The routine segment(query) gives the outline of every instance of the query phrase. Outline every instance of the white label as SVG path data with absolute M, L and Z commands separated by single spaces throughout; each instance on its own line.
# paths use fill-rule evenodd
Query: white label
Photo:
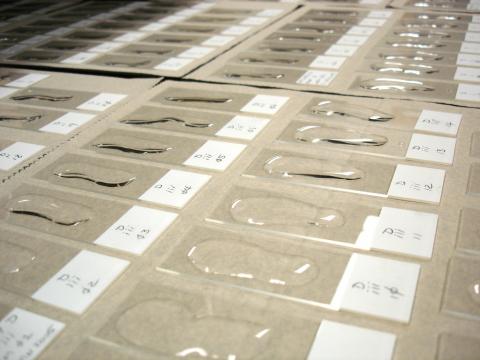
M 49 36 L 41 35 L 38 35 L 31 37 L 21 42 L 22 44 L 26 44 L 33 45 L 38 43 L 49 39 Z
M 458 81 L 465 81 L 480 82 L 480 69 L 476 68 L 462 67 L 457 67 L 457 69 L 454 76 L 454 79 Z
M 87 50 L 91 52 L 101 53 L 105 53 L 119 48 L 123 46 L 124 44 L 116 42 L 106 42 L 102 43 Z
M 95 243 L 101 245 L 128 252 L 138 255 L 140 255 L 165 231 L 176 218 L 177 214 L 169 212 L 153 209 L 137 206 L 133 206 L 124 214 L 100 236 L 95 241 Z
M 153 22 L 155 23 L 150 23 L 138 29 L 141 31 L 152 32 L 160 30 L 165 28 L 170 25 L 166 23 L 161 23 Z
M 30 360 L 35 359 L 62 330 L 64 328 L 64 324 L 46 317 L 18 308 L 13 308 L 0 322 L 0 358 L 3 360 Z
M 215 3 L 210 3 L 204 2 L 192 6 L 191 8 L 193 9 L 204 10 L 209 8 L 215 5 Z
M 227 36 L 217 35 L 209 38 L 203 42 L 202 41 L 202 45 L 216 47 L 225 45 L 230 42 L 235 38 L 231 36 Z
M 407 151 L 406 158 L 427 161 L 436 162 L 444 164 L 452 164 L 454 156 L 456 140 L 455 138 L 430 135 L 420 134 L 413 134 Z
M 338 69 L 340 68 L 346 59 L 346 57 L 340 57 L 330 56 L 318 55 L 309 66 L 310 67 L 317 68 Z
M 415 130 L 420 130 L 438 133 L 442 133 L 452 135 L 456 135 L 462 118 L 462 114 L 458 113 L 452 113 L 439 111 L 427 110 L 423 110 L 420 115 L 415 126 Z
M 32 298 L 69 311 L 79 314 L 83 313 L 100 295 L 126 268 L 129 264 L 129 261 L 124 260 L 113 257 L 100 254 L 86 250 L 82 250 L 69 262 L 32 295 Z
M 480 56 L 478 55 L 473 54 L 459 53 L 457 57 L 457 65 L 466 66 L 480 66 Z
M 289 100 L 289 97 L 282 96 L 262 95 L 256 95 L 253 99 L 248 102 L 240 111 L 244 112 L 248 112 L 264 114 L 273 115 L 279 111 L 282 106 Z
M 39 131 L 61 134 L 67 134 L 73 131 L 84 124 L 93 119 L 96 115 L 76 112 L 68 112 L 60 117 L 39 129 Z
M 165 175 L 143 194 L 141 195 L 139 199 L 164 205 L 180 208 L 184 207 L 197 192 L 212 178 L 208 175 L 176 170 L 169 170 Z
M 185 10 L 177 11 L 175 14 L 175 15 L 180 16 L 189 17 L 199 13 L 202 10 L 198 9 L 183 9 Z
M 198 59 L 203 57 L 207 55 L 212 52 L 215 49 L 210 47 L 193 46 L 187 50 L 179 54 L 178 53 L 178 57 L 185 58 L 189 58 Z
M 469 23 L 468 26 L 468 31 L 471 31 L 476 32 L 480 31 L 480 24 L 478 23 Z
M 379 27 L 383 26 L 386 22 L 386 20 L 385 19 L 369 18 L 364 18 L 359 24 L 359 25 L 364 26 L 370 26 Z
M 237 115 L 216 133 L 216 135 L 219 136 L 234 138 L 240 139 L 251 140 L 269 123 L 269 119 L 259 118 Z
M 0 170 L 9 170 L 32 156 L 44 148 L 44 145 L 39 145 L 21 142 L 16 142 L 11 145 L 0 151 Z
M 268 21 L 268 19 L 264 17 L 252 16 L 250 17 L 248 17 L 239 24 L 244 25 L 250 26 L 248 25 L 256 26 L 260 25 Z
M 479 85 L 467 84 L 462 84 L 464 83 L 460 84 L 459 83 L 456 94 L 456 99 L 458 100 L 473 101 L 477 102 L 480 101 L 480 87 Z
M 394 347 L 396 339 L 394 334 L 369 329 L 326 320 L 322 320 L 309 353 L 307 360 L 340 360 L 355 359 L 359 360 L 363 359 L 374 360 L 390 360 L 393 356 Z
M 111 18 L 115 15 L 113 14 L 111 14 L 107 12 L 105 13 L 101 13 L 93 16 L 88 19 L 97 20 L 103 20 Z
M 62 36 L 68 33 L 73 31 L 73 29 L 71 28 L 65 27 L 61 27 L 56 29 L 55 29 L 46 33 L 47 35 L 56 36 Z
M 471 22 L 476 23 L 480 23 L 480 16 L 478 15 L 472 15 L 471 20 Z
M 298 84 L 303 84 L 319 86 L 326 86 L 330 84 L 337 74 L 337 72 L 324 71 L 314 70 L 307 71 L 295 82 Z
M 420 212 L 408 210 L 386 207 L 382 207 L 377 225 L 372 240 L 371 248 L 426 258 L 431 258 L 435 239 L 438 219 L 438 215 L 431 213 Z
M 245 149 L 246 145 L 242 144 L 237 144 L 219 141 L 209 140 L 202 145 L 192 156 L 183 163 L 185 165 L 196 167 L 222 171 L 226 169 L 240 154 Z
M 0 98 L 3 98 L 10 95 L 18 90 L 18 89 L 13 88 L 9 88 L 0 86 Z
M 128 32 L 126 33 L 113 39 L 114 41 L 123 42 L 132 42 L 137 41 L 142 38 L 146 36 L 147 34 L 143 32 Z
M 334 44 L 329 47 L 325 53 L 325 55 L 334 56 L 344 56 L 348 57 L 353 55 L 357 50 L 359 46 L 342 45 L 338 45 Z
M 263 17 L 270 17 L 277 16 L 283 13 L 283 10 L 281 9 L 266 9 L 257 13 L 256 16 Z
M 89 19 L 91 20 L 81 20 L 72 24 L 68 25 L 71 27 L 76 28 L 85 28 L 90 26 L 96 22 L 97 21 L 93 20 Z
M 382 0 L 360 0 L 359 3 L 359 4 L 366 5 L 376 5 L 380 4 Z
M 77 107 L 77 109 L 83 110 L 102 111 L 107 109 L 127 97 L 127 95 L 121 94 L 105 93 L 101 93 L 82 104 Z
M 396 198 L 439 204 L 441 198 L 445 174 L 444 170 L 438 169 L 414 166 L 399 164 L 396 168 L 390 187 L 388 191 L 388 196 Z
M 61 63 L 68 64 L 81 64 L 86 62 L 94 58 L 99 54 L 93 53 L 85 52 L 81 52 L 76 54 L 61 61 Z
M 461 49 L 460 47 L 460 52 L 465 53 L 469 53 L 480 54 L 480 44 L 476 43 L 468 42 L 462 42 Z
M 6 84 L 6 86 L 9 86 L 21 88 L 25 88 L 34 84 L 44 79 L 49 77 L 50 75 L 46 74 L 32 73 L 26 75 L 11 82 Z
M 376 28 L 372 27 L 356 26 L 352 26 L 347 32 L 347 34 L 352 35 L 369 36 L 373 34 L 376 30 Z
M 246 33 L 251 30 L 251 27 L 245 26 L 232 26 L 227 28 L 221 33 L 224 35 L 230 35 L 235 36 L 242 35 Z
M 159 22 L 170 24 L 174 24 L 185 20 L 188 18 L 186 16 L 172 15 L 170 15 L 159 20 Z
M 188 58 L 182 58 L 172 57 L 161 63 L 155 66 L 154 69 L 163 70 L 173 71 L 177 71 L 194 61 L 194 59 Z
M 385 19 L 389 18 L 392 14 L 392 11 L 388 11 L 377 10 L 373 11 L 370 11 L 368 15 L 369 18 L 378 18 Z
M 465 34 L 465 38 L 464 38 L 466 42 L 480 42 L 480 33 L 476 32 L 466 32 Z
M 399 261 L 354 253 L 351 257 L 335 294 L 333 304 L 343 310 L 375 316 L 404 323 L 409 322 L 413 305 L 420 268 L 418 264 Z
M 336 43 L 342 45 L 347 45 L 360 46 L 364 44 L 368 39 L 368 37 L 362 36 L 347 35 L 343 35 L 340 39 L 338 39 Z

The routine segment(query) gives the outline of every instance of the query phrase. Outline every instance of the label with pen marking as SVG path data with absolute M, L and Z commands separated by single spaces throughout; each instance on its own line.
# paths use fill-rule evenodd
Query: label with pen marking
M 124 214 L 101 235 L 93 242 L 95 243 L 104 246 L 140 255 L 165 231 L 176 218 L 177 214 L 170 212 L 154 209 L 138 206 L 133 206 Z
M 376 30 L 377 29 L 373 27 L 357 26 L 352 26 L 347 32 L 347 34 L 352 35 L 369 36 L 373 34 Z
M 342 65 L 346 59 L 346 57 L 330 56 L 319 55 L 310 63 L 309 67 L 318 68 L 335 69 L 339 69 Z
M 15 307 L 4 318 L 0 320 L 0 344 L 0 359 L 11 360 L 17 359 L 20 360 L 32 360 L 38 357 L 40 354 L 48 345 L 63 329 L 65 325 L 58 321 Z
M 194 59 L 192 58 L 186 58 L 172 57 L 159 64 L 154 67 L 154 69 L 172 71 L 177 71 L 194 61 Z
M 138 199 L 165 205 L 180 208 L 184 207 L 197 192 L 210 180 L 211 176 L 204 174 L 195 173 L 186 171 L 174 170 L 169 170 L 164 176 L 153 185 L 143 194 Z
M 458 81 L 463 81 L 480 82 L 480 69 L 478 68 L 462 67 L 457 67 L 457 69 L 454 76 L 454 79 Z
M 100 93 L 84 103 L 78 106 L 77 109 L 84 110 L 103 111 L 114 105 L 122 100 L 128 96 L 124 94 L 104 93 Z
M 16 142 L 0 151 L 0 170 L 9 170 L 31 157 L 38 152 L 46 146 L 34 144 L 22 142 Z
M 39 131 L 61 134 L 67 134 L 73 131 L 84 124 L 93 119 L 96 115 L 76 112 L 68 112 L 60 117 L 39 129 Z
M 478 85 L 461 83 L 458 86 L 456 94 L 456 99 L 459 100 L 478 102 L 480 101 L 480 86 Z
M 378 317 L 403 323 L 409 323 L 414 301 L 420 268 L 419 264 L 354 253 L 350 259 L 332 301 L 332 305 L 340 309 Z
M 260 95 L 256 95 L 253 99 L 248 102 L 240 111 L 244 112 L 248 112 L 264 114 L 273 115 L 280 110 L 282 106 L 288 102 L 289 98 L 284 96 Z
M 467 66 L 480 66 L 480 55 L 471 54 L 463 53 L 459 53 L 457 57 L 456 65 Z
M 344 45 L 334 44 L 329 47 L 325 53 L 325 55 L 334 56 L 344 56 L 348 57 L 353 55 L 357 50 L 359 46 Z
M 445 175 L 445 170 L 439 169 L 399 164 L 396 168 L 388 192 L 389 197 L 437 204 L 440 203 Z
M 337 74 L 337 72 L 313 70 L 312 70 L 311 71 L 307 71 L 295 82 L 298 84 L 302 84 L 320 86 L 326 86 L 330 84 Z
M 461 121 L 462 117 L 462 113 L 454 113 L 439 111 L 427 110 L 423 110 L 420 115 L 415 126 L 415 130 L 420 130 L 432 132 L 441 133 L 452 135 L 456 135 L 458 131 Z
M 83 313 L 129 265 L 129 261 L 85 250 L 82 250 L 59 271 L 32 295 L 33 299 L 79 314 Z
M 217 136 L 220 136 L 234 138 L 247 140 L 251 140 L 269 123 L 269 119 L 246 116 L 237 115 L 216 133 Z
M 387 207 L 382 207 L 379 217 L 378 222 L 372 237 L 371 248 L 425 258 L 431 258 L 435 239 L 438 220 L 437 214 Z
M 454 156 L 456 142 L 456 138 L 421 134 L 413 134 L 407 151 L 406 158 L 440 163 L 452 165 Z
M 183 162 L 184 165 L 214 170 L 223 171 L 237 158 L 246 147 L 246 145 L 212 140 L 207 140 L 199 149 L 194 152 L 190 158 Z
M 368 39 L 368 37 L 364 36 L 348 35 L 344 35 L 335 43 L 342 45 L 347 45 L 360 46 L 364 44 Z

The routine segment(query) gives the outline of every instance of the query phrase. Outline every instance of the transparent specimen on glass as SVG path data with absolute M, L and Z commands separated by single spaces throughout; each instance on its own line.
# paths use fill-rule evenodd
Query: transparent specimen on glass
M 317 276 L 318 270 L 315 264 L 312 260 L 302 256 L 289 255 L 264 249 L 259 246 L 235 241 L 215 238 L 211 238 L 196 244 L 189 251 L 187 256 L 191 263 L 200 271 L 208 274 L 254 280 L 268 283 L 276 285 L 291 286 L 297 286 L 304 285 L 312 281 Z
M 286 226 L 313 227 L 335 227 L 342 226 L 344 222 L 344 215 L 339 211 L 334 209 L 318 207 L 304 202 L 282 197 L 252 197 L 236 199 L 231 205 L 230 210 L 232 218 L 236 221 L 240 223 L 257 226 L 277 226 L 281 227 Z
M 357 180 L 364 177 L 364 172 L 361 170 L 347 164 L 337 163 L 327 160 L 306 158 L 293 156 L 281 156 L 277 155 L 267 160 L 264 165 L 264 169 L 267 174 L 280 177 L 308 177 L 320 179 L 326 178 L 348 180 Z
M 360 146 L 380 146 L 385 144 L 389 141 L 385 136 L 373 134 L 367 134 L 354 130 L 331 127 L 316 125 L 305 126 L 298 128 L 295 134 L 295 139 L 298 141 L 314 144 L 327 143 Z
M 119 335 L 132 344 L 144 348 L 181 357 L 207 358 L 214 359 L 233 359 L 242 358 L 249 359 L 262 352 L 264 348 L 268 346 L 270 339 L 270 328 L 258 323 L 211 314 L 198 314 L 183 304 L 167 298 L 153 298 L 134 305 L 126 310 L 116 321 L 116 329 Z

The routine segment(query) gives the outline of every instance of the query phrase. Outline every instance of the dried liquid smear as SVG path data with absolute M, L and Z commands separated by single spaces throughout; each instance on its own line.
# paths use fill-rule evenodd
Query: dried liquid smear
M 255 245 L 242 243 L 243 242 L 220 239 L 209 239 L 193 246 L 189 251 L 187 255 L 191 263 L 199 270 L 207 274 L 253 280 L 276 285 L 293 286 L 304 285 L 315 279 L 319 271 L 313 261 L 305 257 L 299 256 L 288 255 L 273 251 L 267 250 Z
M 12 274 L 17 273 L 21 271 L 25 268 L 29 266 L 36 258 L 36 254 L 29 249 L 25 247 L 14 244 L 7 241 L 0 241 L 0 274 Z
M 339 211 L 334 209 L 317 207 L 307 203 L 286 198 L 276 197 L 253 197 L 235 200 L 230 207 L 230 212 L 233 219 L 237 222 L 250 225 L 270 227 L 283 227 L 287 226 L 306 227 L 336 227 L 344 225 L 344 215 Z
M 250 359 L 263 352 L 270 342 L 271 334 L 271 329 L 261 324 L 209 314 L 199 315 L 178 302 L 168 299 L 155 298 L 137 304 L 126 310 L 116 321 L 116 329 L 118 334 L 126 340 L 134 345 L 172 356 L 195 358 L 223 359 L 227 360 L 238 359 Z
M 471 284 L 470 285 L 468 291 L 472 300 L 478 305 L 480 306 L 480 279 L 479 279 Z

